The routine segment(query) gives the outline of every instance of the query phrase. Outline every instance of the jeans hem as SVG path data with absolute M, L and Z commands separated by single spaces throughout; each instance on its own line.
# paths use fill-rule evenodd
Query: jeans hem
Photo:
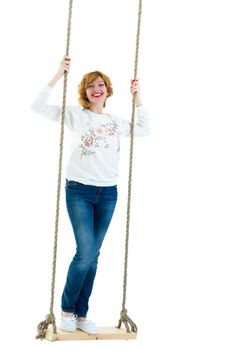
M 71 313 L 75 314 L 75 310 L 66 309 L 62 308 L 62 311 L 67 313 Z

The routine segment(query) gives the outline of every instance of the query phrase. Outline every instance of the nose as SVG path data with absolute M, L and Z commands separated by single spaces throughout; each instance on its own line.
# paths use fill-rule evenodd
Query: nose
M 101 92 L 101 88 L 97 86 L 93 88 L 93 93 L 100 93 Z

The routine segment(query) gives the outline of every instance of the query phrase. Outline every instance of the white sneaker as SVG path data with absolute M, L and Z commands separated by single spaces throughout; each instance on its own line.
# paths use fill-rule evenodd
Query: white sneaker
M 76 320 L 76 325 L 77 329 L 79 329 L 91 335 L 92 334 L 98 334 L 98 333 L 97 329 L 95 325 L 92 321 L 88 320 L 80 322 Z
M 60 329 L 66 332 L 75 332 L 76 330 L 76 324 L 77 322 L 75 316 L 70 317 L 66 317 L 62 316 L 61 318 Z

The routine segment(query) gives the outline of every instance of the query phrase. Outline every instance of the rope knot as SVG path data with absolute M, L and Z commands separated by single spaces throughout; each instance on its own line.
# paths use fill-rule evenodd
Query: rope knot
M 117 328 L 121 328 L 122 323 L 124 323 L 125 326 L 128 333 L 135 332 L 133 333 L 137 333 L 137 327 L 135 323 L 132 320 L 127 314 L 127 310 L 126 309 L 122 309 L 120 316 L 121 316 L 118 324 Z
M 38 335 L 37 333 L 36 339 L 40 339 L 42 340 L 46 337 L 46 333 L 48 328 L 51 323 L 53 326 L 54 333 L 56 333 L 56 329 L 55 318 L 54 314 L 48 314 L 45 318 L 45 320 L 39 323 L 37 327 Z
M 128 313 L 127 309 L 123 309 L 120 314 L 121 316 L 122 321 L 123 319 L 127 318 L 127 311 Z

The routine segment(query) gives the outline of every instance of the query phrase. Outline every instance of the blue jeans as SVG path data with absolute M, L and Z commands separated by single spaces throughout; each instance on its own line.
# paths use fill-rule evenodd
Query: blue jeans
M 66 180 L 66 198 L 67 208 L 76 241 L 76 253 L 69 267 L 66 282 L 62 296 L 62 301 L 61 306 L 63 311 L 73 313 L 81 317 L 86 317 L 89 299 L 91 294 L 96 273 L 98 260 L 100 249 L 112 218 L 117 200 L 117 186 L 101 187 L 86 185 L 73 181 Z

